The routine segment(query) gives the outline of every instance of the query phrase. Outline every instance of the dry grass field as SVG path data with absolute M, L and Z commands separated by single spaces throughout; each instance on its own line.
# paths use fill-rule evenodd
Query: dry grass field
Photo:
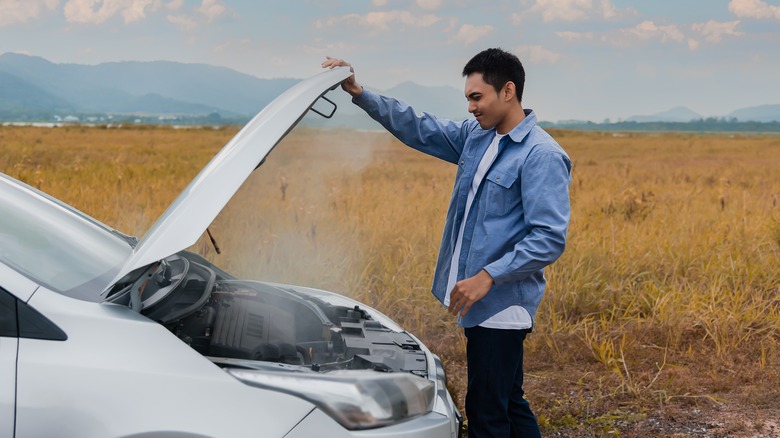
M 564 131 L 552 133 L 573 158 L 572 215 L 567 251 L 546 273 L 549 283 L 535 329 L 526 344 L 527 395 L 547 436 L 780 436 L 780 136 L 585 133 Z M 219 255 L 204 237 L 192 248 L 233 274 L 331 289 L 366 302 L 403 324 L 443 358 L 449 373 L 451 390 L 461 406 L 465 388 L 465 341 L 454 321 L 430 294 L 429 289 L 455 168 L 404 147 L 386 133 L 298 128 L 273 151 L 266 164 L 245 184 L 210 229 L 223 253 Z M 127 233 L 140 236 L 233 133 L 235 129 L 107 128 L 62 128 L 0 127 L 1 171 L 34 186 Z

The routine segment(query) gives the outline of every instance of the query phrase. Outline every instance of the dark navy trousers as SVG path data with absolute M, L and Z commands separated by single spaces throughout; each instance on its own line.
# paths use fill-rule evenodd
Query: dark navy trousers
M 530 330 L 509 330 L 485 328 L 478 326 L 464 329 L 467 341 L 468 383 L 466 399 L 469 438 L 512 438 L 541 437 L 537 421 L 523 395 L 523 341 Z

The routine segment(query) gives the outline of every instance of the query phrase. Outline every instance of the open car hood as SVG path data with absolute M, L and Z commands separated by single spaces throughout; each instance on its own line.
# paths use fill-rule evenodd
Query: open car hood
M 319 98 L 351 75 L 348 67 L 340 67 L 320 73 L 293 86 L 270 103 L 237 133 L 201 171 L 176 199 L 139 242 L 109 286 L 135 269 L 155 262 L 187 248 L 194 244 L 252 172 L 281 140 L 298 122 Z

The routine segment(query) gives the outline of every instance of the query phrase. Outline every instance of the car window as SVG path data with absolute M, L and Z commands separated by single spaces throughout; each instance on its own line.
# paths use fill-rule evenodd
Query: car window
M 4 290 L 0 288 L 0 337 L 18 337 L 18 332 L 16 316 L 16 302 L 15 298 Z
M 58 292 L 81 299 L 98 300 L 98 295 L 107 284 L 101 284 L 101 280 L 110 281 L 117 272 L 132 250 L 128 243 L 109 231 L 86 219 L 80 214 L 33 193 L 7 180 L 0 178 L 0 262 L 44 286 Z

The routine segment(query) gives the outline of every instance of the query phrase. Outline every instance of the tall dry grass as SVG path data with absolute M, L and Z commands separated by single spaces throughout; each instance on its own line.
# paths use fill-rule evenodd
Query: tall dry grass
M 780 385 L 780 171 L 780 138 L 763 136 L 580 133 L 562 131 L 553 133 L 575 162 L 571 187 L 572 215 L 567 251 L 546 273 L 550 284 L 526 346 L 527 393 L 545 430 L 591 433 L 624 433 L 643 418 L 696 405 L 703 409 L 735 404 L 757 412 L 780 413 L 777 389 Z M 210 228 L 223 252 L 218 256 L 206 237 L 192 248 L 225 269 L 239 275 L 331 289 L 366 302 L 398 321 L 444 358 L 457 399 L 462 402 L 465 374 L 464 338 L 453 320 L 430 295 L 429 288 L 455 170 L 451 166 L 407 149 L 385 133 L 299 128 L 281 143 Z M 102 221 L 139 237 L 235 130 L 36 128 L 4 127 L 0 129 L 2 171 L 58 197 Z

